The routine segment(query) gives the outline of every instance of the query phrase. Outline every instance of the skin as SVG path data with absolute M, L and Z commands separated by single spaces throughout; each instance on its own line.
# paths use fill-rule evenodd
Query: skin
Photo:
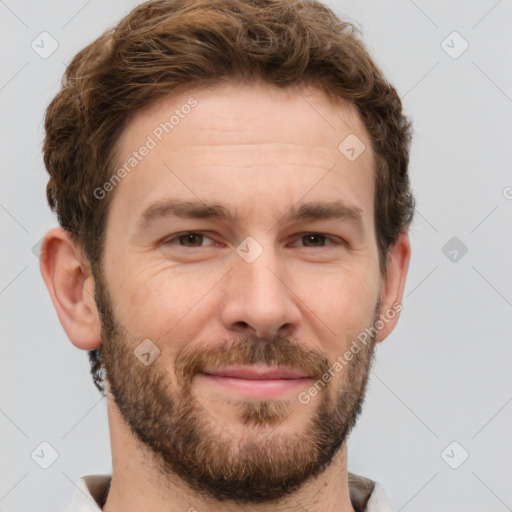
M 199 103 L 115 188 L 108 220 L 103 262 L 104 275 L 117 325 L 123 330 L 119 337 L 132 351 L 142 339 L 150 339 L 162 351 L 148 371 L 161 371 L 159 379 L 173 390 L 179 390 L 175 364 L 187 351 L 214 351 L 224 341 L 285 337 L 306 353 L 324 355 L 331 364 L 348 349 L 354 337 L 375 321 L 375 308 L 381 299 L 380 314 L 401 302 L 410 258 L 410 243 L 406 232 L 389 248 L 386 280 L 379 271 L 374 221 L 374 160 L 368 135 L 356 110 L 344 101 L 334 105 L 317 89 L 278 90 L 262 84 L 249 86 L 225 85 L 213 90 L 197 90 L 173 96 L 133 115 L 117 146 L 120 167 L 162 121 L 193 96 Z M 144 449 L 108 389 L 107 402 L 113 461 L 112 485 L 104 511 L 166 510 L 235 511 L 241 507 L 235 502 L 222 502 L 196 492 L 177 476 L 165 472 L 156 454 Z M 330 385 L 305 405 L 297 400 L 298 390 L 281 395 L 284 409 L 276 409 L 278 422 L 243 423 L 241 405 L 252 401 L 199 375 L 193 376 L 189 386 L 215 436 L 229 434 L 233 457 L 241 457 L 245 441 L 268 439 L 277 455 L 281 444 L 305 433 L 325 397 L 342 397 L 354 384 L 346 370 L 336 373 Z M 94 296 L 96 282 L 80 249 L 62 229 L 56 228 L 47 233 L 43 247 L 48 257 L 41 260 L 41 270 L 62 325 L 73 344 L 84 350 L 98 348 L 104 334 Z M 323 472 L 280 500 L 243 504 L 244 511 L 298 510 L 297 503 L 312 511 L 353 511 L 348 492 L 346 445 L 345 441 Z M 136 220 L 150 203 L 169 198 L 220 203 L 238 214 L 235 220 L 164 218 L 139 231 Z M 362 210 L 363 230 L 339 218 L 288 223 L 282 215 L 292 206 L 311 201 L 341 200 Z M 350 134 L 355 134 L 367 148 L 355 161 L 349 161 L 337 147 Z M 248 235 L 255 239 L 263 251 L 252 263 L 245 262 L 235 250 Z M 190 231 L 206 234 L 199 246 L 187 247 L 174 236 Z M 399 318 L 398 311 L 378 332 L 375 342 L 383 341 L 393 330 Z M 305 233 L 328 234 L 333 239 L 316 239 L 310 245 Z M 142 375 L 142 364 L 133 360 L 135 374 Z M 368 372 L 370 363 L 368 358 L 359 360 Z M 313 382 L 307 381 L 299 391 L 307 390 Z

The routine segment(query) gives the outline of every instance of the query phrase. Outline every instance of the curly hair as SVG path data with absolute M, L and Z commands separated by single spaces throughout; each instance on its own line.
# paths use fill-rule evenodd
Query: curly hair
M 115 162 L 116 144 L 132 113 L 169 95 L 196 88 L 231 82 L 246 84 L 258 80 L 282 88 L 311 84 L 323 92 L 334 102 L 341 97 L 355 106 L 368 132 L 375 158 L 376 189 L 374 198 L 376 235 L 381 273 L 386 274 L 388 249 L 408 229 L 414 215 L 415 201 L 409 184 L 408 167 L 412 127 L 410 121 L 402 112 L 401 99 L 367 52 L 354 25 L 338 18 L 334 12 L 319 2 L 300 0 L 150 0 L 138 6 L 123 19 L 78 53 L 67 68 L 59 92 L 47 108 L 45 119 L 44 162 L 50 176 L 46 192 L 50 207 L 57 215 L 59 223 L 78 243 L 87 257 L 95 276 L 99 276 L 108 210 L 113 194 L 100 201 L 93 192 L 112 176 Z M 99 350 L 90 351 L 91 373 L 100 391 L 101 360 Z

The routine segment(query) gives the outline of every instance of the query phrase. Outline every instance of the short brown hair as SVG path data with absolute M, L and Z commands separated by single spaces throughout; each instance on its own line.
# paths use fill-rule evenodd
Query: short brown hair
M 376 190 L 374 199 L 376 235 L 381 273 L 386 274 L 388 249 L 409 226 L 413 218 L 415 202 L 410 187 L 408 169 L 411 123 L 403 114 L 399 96 L 367 53 L 353 24 L 342 20 L 321 3 L 303 0 L 151 0 L 136 7 L 115 27 L 108 30 L 76 55 L 66 70 L 60 91 L 47 108 L 45 122 L 44 160 L 50 178 L 46 189 L 49 206 L 57 213 L 59 223 L 80 244 L 96 276 L 100 271 L 108 209 L 113 193 L 100 200 L 92 192 L 103 185 L 114 172 L 116 145 L 131 113 L 169 95 L 193 88 L 207 87 L 225 82 L 251 83 L 257 80 L 282 88 L 311 84 L 326 93 L 332 101 L 342 98 L 355 105 L 369 134 L 375 159 Z

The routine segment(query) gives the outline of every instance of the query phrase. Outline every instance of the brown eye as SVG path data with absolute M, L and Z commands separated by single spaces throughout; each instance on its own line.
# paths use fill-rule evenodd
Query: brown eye
M 181 244 L 188 247 L 194 247 L 201 246 L 204 237 L 202 234 L 192 233 L 188 233 L 179 236 L 178 239 L 180 243 Z
M 301 237 L 304 242 L 304 246 L 309 247 L 319 247 L 324 246 L 327 239 L 328 238 L 324 235 L 314 234 L 308 234 Z
M 185 248 L 206 247 L 214 244 L 214 240 L 207 236 L 201 233 L 195 232 L 182 232 L 167 238 L 164 242 L 165 246 L 166 245 L 181 247 Z

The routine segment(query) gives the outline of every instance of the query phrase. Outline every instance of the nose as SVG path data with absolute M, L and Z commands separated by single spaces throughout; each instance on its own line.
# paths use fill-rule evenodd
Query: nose
M 291 275 L 284 264 L 270 247 L 265 247 L 263 252 L 253 263 L 248 263 L 236 254 L 234 256 L 234 267 L 227 277 L 222 304 L 222 323 L 228 331 L 246 334 L 254 334 L 261 337 L 271 337 L 277 335 L 289 335 L 297 330 L 301 317 L 299 305 L 300 300 L 293 292 L 293 280 Z

